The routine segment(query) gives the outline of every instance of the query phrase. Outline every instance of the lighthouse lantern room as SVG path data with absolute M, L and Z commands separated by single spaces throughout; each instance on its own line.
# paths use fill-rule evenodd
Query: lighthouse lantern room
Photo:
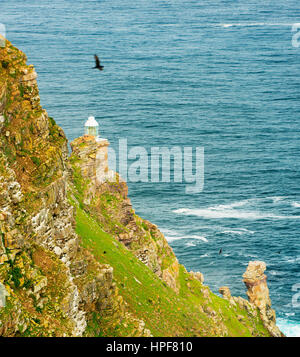
M 95 117 L 91 116 L 90 116 L 86 122 L 84 126 L 85 130 L 85 135 L 91 135 L 97 138 L 99 134 L 99 125 L 97 121 L 96 122 Z

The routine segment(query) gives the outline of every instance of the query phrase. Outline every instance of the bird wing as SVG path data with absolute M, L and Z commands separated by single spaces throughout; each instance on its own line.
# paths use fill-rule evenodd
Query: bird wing
M 100 65 L 100 61 L 97 55 L 94 55 L 95 60 L 96 64 L 96 67 L 99 67 Z

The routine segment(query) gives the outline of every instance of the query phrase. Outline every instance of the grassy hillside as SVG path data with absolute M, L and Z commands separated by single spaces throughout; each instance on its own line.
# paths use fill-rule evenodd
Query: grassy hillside
M 214 336 L 223 335 L 225 330 L 229 332 L 224 335 L 233 336 L 268 336 L 268 332 L 263 326 L 259 318 L 249 317 L 246 311 L 236 306 L 230 306 L 229 302 L 211 293 L 209 289 L 198 281 L 191 278 L 182 265 L 180 269 L 180 291 L 178 295 L 160 279 L 146 266 L 135 257 L 132 252 L 110 235 L 104 232 L 94 218 L 73 202 L 76 208 L 76 231 L 82 239 L 83 246 L 89 249 L 101 263 L 106 263 L 112 266 L 114 270 L 114 278 L 120 292 L 127 304 L 128 310 L 143 320 L 154 336 Z M 112 331 L 101 331 L 111 335 L 123 334 L 124 325 Z M 98 327 L 91 324 L 88 328 L 92 329 Z M 219 317 L 222 322 L 218 323 Z

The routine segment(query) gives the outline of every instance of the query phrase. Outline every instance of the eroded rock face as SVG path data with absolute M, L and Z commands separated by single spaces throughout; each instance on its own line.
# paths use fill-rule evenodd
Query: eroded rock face
M 222 287 L 221 288 L 220 286 L 219 291 L 224 298 L 230 300 L 231 298 L 231 293 L 229 287 L 225 286 Z
M 12 336 L 24 334 L 34 336 L 81 336 L 86 333 L 86 328 L 93 313 L 104 316 L 109 313 L 109 322 L 117 326 L 124 321 L 141 324 L 132 333 L 149 335 L 150 331 L 142 330 L 143 322 L 138 320 L 126 311 L 124 303 L 113 280 L 113 271 L 111 267 L 101 264 L 84 249 L 80 247 L 80 240 L 75 231 L 74 209 L 68 201 L 69 169 L 67 141 L 64 133 L 41 106 L 34 67 L 26 65 L 26 56 L 7 41 L 6 46 L 0 49 L 0 285 L 8 293 L 6 307 L 0 308 L 0 336 Z M 106 168 L 100 165 L 99 171 L 92 173 L 100 179 Z M 3 305 L 3 293 L 0 294 L 0 305 Z M 101 155 L 95 157 L 96 161 L 103 159 Z M 102 146 L 105 150 L 105 142 Z
M 199 272 L 195 272 L 191 271 L 190 274 L 192 277 L 199 281 L 201 282 L 199 283 L 204 283 L 204 277 L 203 273 Z
M 250 261 L 246 271 L 243 275 L 244 282 L 247 288 L 247 294 L 250 302 L 254 304 L 261 310 L 265 309 L 271 306 L 271 301 L 269 295 L 269 290 L 266 282 L 267 278 L 264 272 L 266 269 L 266 263 L 259 261 Z
M 80 173 L 82 179 L 77 180 L 77 186 L 81 185 L 80 189 L 83 193 L 84 199 L 85 209 L 95 215 L 104 227 L 107 232 L 113 235 L 129 249 L 132 250 L 136 257 L 146 265 L 172 288 L 175 292 L 179 293 L 179 283 L 178 279 L 179 271 L 179 264 L 176 257 L 167 242 L 164 236 L 154 224 L 137 216 L 134 211 L 130 200 L 128 197 L 128 186 L 120 176 L 109 169 L 108 165 L 107 148 L 109 144 L 107 140 L 98 141 L 92 136 L 85 135 L 76 139 L 71 143 L 72 153 L 70 160 L 73 170 L 74 177 Z
M 109 144 L 108 140 L 104 139 L 100 139 L 90 135 L 85 135 L 74 140 L 71 144 L 72 150 L 81 163 L 80 167 L 82 176 L 88 178 L 92 184 L 90 188 L 91 189 L 95 190 L 98 186 L 102 184 L 107 180 L 112 180 L 114 177 L 114 173 L 109 170 L 108 163 L 108 148 Z M 95 194 L 95 191 L 92 191 L 91 194 Z
M 250 303 L 256 306 L 259 310 L 263 321 L 265 325 L 272 334 L 274 336 L 280 336 L 282 335 L 280 331 L 276 325 L 276 316 L 275 312 L 271 307 L 271 301 L 269 295 L 269 290 L 267 284 L 267 277 L 264 273 L 266 269 L 266 264 L 261 261 L 250 261 L 246 271 L 243 275 L 244 282 L 247 288 L 247 295 Z

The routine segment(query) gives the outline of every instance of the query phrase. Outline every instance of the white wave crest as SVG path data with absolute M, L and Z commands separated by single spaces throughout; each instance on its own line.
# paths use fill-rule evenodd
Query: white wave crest
M 193 239 L 200 240 L 205 242 L 209 242 L 208 241 L 204 236 L 192 235 L 187 235 L 185 236 L 165 236 L 165 237 L 169 243 L 170 242 L 171 242 L 175 240 L 189 239 Z
M 206 253 L 202 255 L 201 254 L 200 258 L 210 257 L 208 256 L 210 255 Z
M 282 318 L 278 318 L 276 323 L 280 330 L 288 337 L 300 337 L 300 323 L 298 323 L 295 321 L 290 321 L 286 319 Z
M 196 246 L 196 244 L 191 242 L 188 242 L 184 245 L 188 247 L 192 247 Z
M 244 211 L 230 208 L 224 209 L 224 207 L 217 206 L 215 207 L 211 207 L 200 209 L 195 209 L 183 208 L 175 210 L 172 212 L 179 214 L 195 216 L 211 219 L 230 218 L 249 220 L 272 219 L 276 220 L 293 219 L 300 219 L 300 216 L 286 216 L 273 214 L 268 212 L 254 211 Z
M 292 263 L 295 264 L 296 262 L 296 264 L 300 262 L 300 256 L 297 256 L 293 257 L 285 257 L 285 261 L 288 263 Z
M 300 202 L 292 202 L 291 205 L 296 208 L 299 208 L 300 206 Z
M 275 276 L 281 276 L 285 274 L 282 272 L 280 272 L 272 270 L 268 272 L 270 275 Z
M 266 198 L 269 198 L 273 200 L 273 203 L 276 203 L 286 199 L 288 197 L 284 196 L 273 196 L 269 197 Z
M 248 234 L 254 234 L 255 232 L 244 228 L 240 228 L 238 229 L 231 229 L 222 231 L 221 233 L 226 234 L 235 234 L 239 235 Z
M 252 203 L 250 202 L 256 199 L 247 199 L 249 200 L 244 200 L 236 202 L 230 203 L 232 204 L 218 205 L 210 208 L 217 209 L 230 209 L 238 207 L 241 207 L 246 205 L 250 203 Z
M 206 237 L 198 235 L 185 235 L 174 230 L 172 230 L 164 228 L 160 228 L 160 230 L 165 236 L 168 242 L 175 241 L 173 240 L 190 239 L 201 240 L 205 242 L 209 242 L 208 241 L 206 238 Z
M 165 235 L 175 236 L 179 234 L 174 230 L 172 230 L 164 228 L 160 228 L 160 231 Z

